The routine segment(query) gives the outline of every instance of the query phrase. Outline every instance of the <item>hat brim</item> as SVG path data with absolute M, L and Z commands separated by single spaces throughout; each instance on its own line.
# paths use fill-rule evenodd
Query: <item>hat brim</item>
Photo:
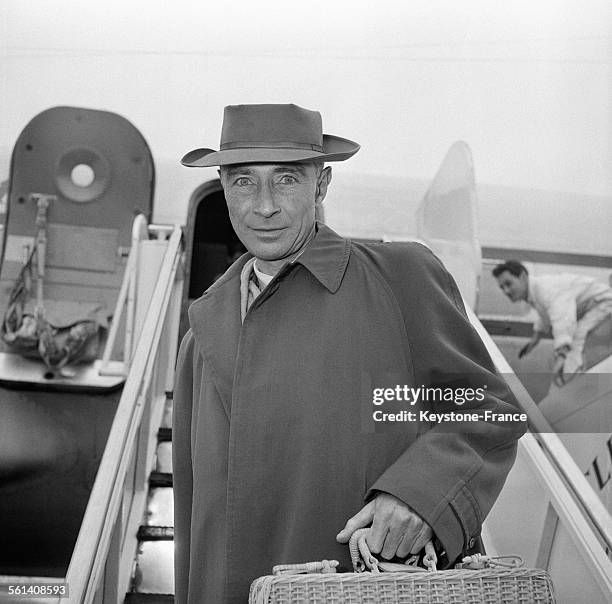
M 360 145 L 350 140 L 335 136 L 323 134 L 323 153 L 311 150 L 282 147 L 264 147 L 240 148 L 217 151 L 205 148 L 195 149 L 186 154 L 181 160 L 182 164 L 189 167 L 209 167 L 248 163 L 286 163 L 319 160 L 327 162 L 343 161 L 351 157 L 360 149 Z

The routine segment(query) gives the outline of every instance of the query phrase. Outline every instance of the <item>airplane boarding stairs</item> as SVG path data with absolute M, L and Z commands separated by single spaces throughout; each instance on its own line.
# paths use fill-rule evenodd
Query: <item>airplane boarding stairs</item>
M 135 353 L 117 409 L 66 575 L 46 580 L 69 583 L 69 599 L 45 599 L 40 602 L 74 603 L 172 602 L 172 582 L 171 469 L 169 465 L 171 397 L 182 283 L 179 268 L 181 255 L 180 232 L 178 228 L 169 239 Z M 516 554 L 522 556 L 526 564 L 547 569 L 552 576 L 558 602 L 612 602 L 612 563 L 608 555 L 612 548 L 612 528 L 609 514 L 556 434 L 552 433 L 533 402 L 476 316 L 470 312 L 470 319 L 482 337 L 500 372 L 504 374 L 523 408 L 529 415 L 533 431 L 521 438 L 516 464 L 499 499 L 485 523 L 482 535 L 489 554 Z M 40 580 L 35 577 L 0 577 L 0 584 L 18 581 L 27 585 Z
M 171 448 L 172 431 L 171 427 L 172 417 L 172 399 L 170 395 L 167 400 L 164 415 L 157 436 L 158 443 L 154 468 L 149 477 L 149 491 L 145 516 L 138 530 L 138 550 L 134 565 L 130 590 L 126 595 L 125 604 L 170 604 L 174 601 L 173 536 L 173 501 Z
M 521 438 L 516 461 L 503 490 L 483 526 L 483 540 L 490 555 L 519 554 L 527 565 L 546 569 L 552 577 L 558 602 L 612 602 L 612 519 L 609 509 L 595 491 L 562 441 L 565 434 L 557 434 L 474 313 L 468 308 L 470 319 L 486 346 L 499 372 L 503 374 L 522 408 L 528 414 L 530 431 Z
M 54 569 L 37 566 L 32 573 L 0 573 L 0 602 L 16 601 L 8 594 L 10 585 L 17 584 L 36 593 L 36 584 L 65 584 L 70 592 L 66 598 L 40 598 L 20 596 L 19 602 L 122 602 L 129 589 L 137 546 L 137 532 L 145 511 L 151 470 L 157 446 L 157 435 L 166 409 L 167 393 L 171 391 L 178 341 L 178 325 L 182 295 L 182 228 L 149 225 L 147 237 L 138 243 L 137 265 L 139 278 L 131 281 L 128 298 L 133 301 L 133 353 L 124 365 L 129 368 L 111 419 L 104 446 L 80 521 L 80 526 L 65 560 Z M 53 534 L 67 524 L 60 512 L 48 519 L 43 491 L 38 490 L 40 505 Z M 38 550 L 54 553 L 56 541 L 40 542 Z M 3 544 L 3 550 L 10 555 L 16 545 L 10 541 Z M 32 556 L 40 557 L 40 551 L 32 551 Z M 25 516 L 23 530 L 29 530 Z M 55 397 L 61 401 L 64 397 L 58 392 Z M 47 409 L 50 414 L 57 406 Z M 105 406 L 105 399 L 97 403 Z M 64 498 L 70 499 L 70 491 Z M 30 447 L 39 447 L 37 442 Z

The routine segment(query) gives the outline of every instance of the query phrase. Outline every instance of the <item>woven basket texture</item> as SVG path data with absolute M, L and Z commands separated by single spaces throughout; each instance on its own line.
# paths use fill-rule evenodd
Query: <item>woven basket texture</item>
M 459 570 L 407 573 L 396 572 L 375 574 L 366 573 L 311 574 L 260 577 L 251 584 L 249 604 L 481 604 L 504 604 L 555 603 L 552 582 L 547 572 L 539 569 L 513 569 Z

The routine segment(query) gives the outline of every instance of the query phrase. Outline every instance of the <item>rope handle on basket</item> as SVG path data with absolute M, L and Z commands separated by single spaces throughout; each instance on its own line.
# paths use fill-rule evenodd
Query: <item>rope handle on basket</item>
M 417 564 L 419 556 L 415 555 L 408 558 L 403 564 L 384 562 L 379 562 L 377 558 L 373 556 L 366 541 L 369 528 L 362 528 L 355 531 L 352 535 L 349 541 L 349 549 L 354 570 L 359 573 L 364 572 L 367 570 L 373 573 L 396 571 L 419 571 L 423 570 Z M 425 554 L 423 558 L 423 562 L 428 570 L 432 572 L 437 570 L 437 556 L 431 539 L 425 546 Z
M 463 558 L 461 563 L 457 563 L 455 566 L 456 569 L 467 569 L 478 570 L 488 568 L 510 568 L 510 569 L 522 567 L 524 563 L 523 559 L 519 556 L 515 555 L 501 556 L 490 556 L 477 553 Z
M 349 549 L 354 570 L 359 573 L 369 571 L 373 573 L 397 571 L 422 571 L 421 567 L 417 566 L 419 555 L 412 555 L 403 564 L 380 561 L 372 554 L 367 544 L 366 539 L 369 529 L 364 528 L 354 531 L 349 542 Z M 475 570 L 501 568 L 515 569 L 523 566 L 525 561 L 518 555 L 496 556 L 490 556 L 477 553 L 463 558 L 461 562 L 455 565 L 454 569 L 468 569 Z M 425 546 L 425 554 L 423 558 L 423 563 L 428 571 L 437 571 L 437 557 L 432 541 L 428 541 Z
M 283 575 L 291 575 L 309 573 L 318 573 L 322 574 L 329 573 L 335 573 L 339 562 L 335 560 L 321 560 L 323 561 L 318 561 L 294 564 L 278 565 L 274 566 L 271 573 L 276 576 Z

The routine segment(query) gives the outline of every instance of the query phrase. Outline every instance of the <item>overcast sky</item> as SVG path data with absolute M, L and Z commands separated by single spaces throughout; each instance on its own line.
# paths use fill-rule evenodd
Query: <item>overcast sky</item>
M 612 189 L 612 68 L 612 21 L 609 0 L 417 1 L 342 2 L 311 0 L 303 3 L 262 0 L 255 2 L 154 1 L 87 3 L 74 1 L 4 0 L 0 3 L 2 110 L 0 117 L 0 145 L 10 148 L 24 125 L 39 111 L 60 104 L 106 109 L 126 116 L 144 133 L 156 156 L 178 157 L 190 147 L 217 146 L 223 105 L 242 102 L 293 102 L 322 111 L 326 131 L 359 141 L 363 148 L 350 165 L 354 170 L 430 178 L 452 141 L 466 139 L 474 154 L 478 178 L 484 182 L 608 195 Z

